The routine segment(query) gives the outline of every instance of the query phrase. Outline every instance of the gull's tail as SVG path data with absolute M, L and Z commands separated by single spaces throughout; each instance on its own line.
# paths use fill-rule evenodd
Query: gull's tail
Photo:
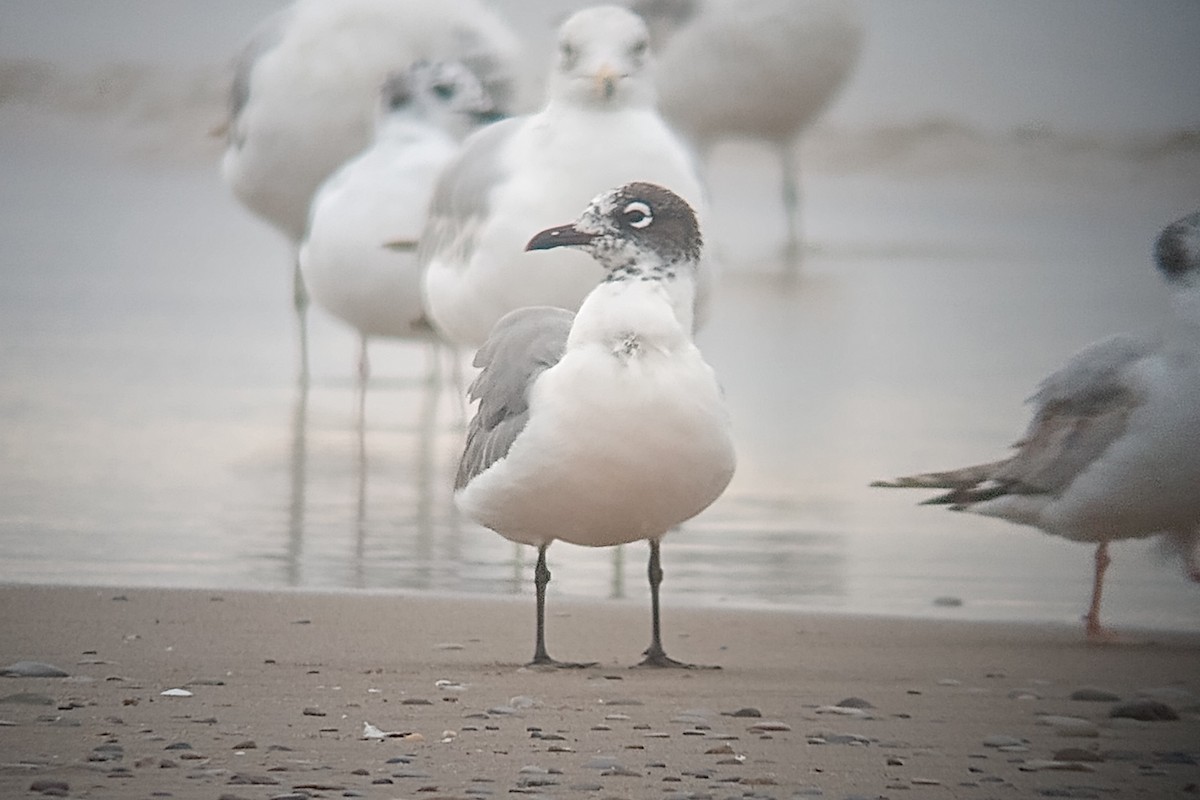
M 943 472 L 932 472 L 900 477 L 892 480 L 882 480 L 871 482 L 870 487 L 893 488 L 943 489 L 949 491 L 924 501 L 920 504 L 935 505 L 949 505 L 956 510 L 962 510 L 975 503 L 1009 493 L 1012 485 L 1007 481 L 998 480 L 998 476 L 1011 459 L 986 463 Z

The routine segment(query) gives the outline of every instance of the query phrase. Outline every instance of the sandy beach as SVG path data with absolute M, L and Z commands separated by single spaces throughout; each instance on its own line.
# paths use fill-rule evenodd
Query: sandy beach
M 640 604 L 550 600 L 547 643 L 557 658 L 598 660 L 593 668 L 544 672 L 521 667 L 532 646 L 532 600 L 359 593 L 250 592 L 11 586 L 0 589 L 0 661 L 43 661 L 69 676 L 0 678 L 0 796 L 107 798 L 471 798 L 517 796 L 558 798 L 1145 797 L 1194 796 L 1200 785 L 1200 636 L 1126 632 L 1131 644 L 1089 647 L 1078 628 L 665 608 L 665 641 L 674 656 L 723 669 L 685 672 L 630 670 L 648 636 L 648 613 Z M 1124 707 L 1135 716 L 1176 716 L 1152 721 L 1111 716 Z

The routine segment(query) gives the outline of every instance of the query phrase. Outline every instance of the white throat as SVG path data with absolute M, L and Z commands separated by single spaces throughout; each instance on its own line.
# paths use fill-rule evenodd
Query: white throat
M 695 292 L 694 267 L 684 266 L 673 279 L 653 279 L 636 276 L 601 283 L 585 299 L 577 314 L 568 339 L 567 349 L 592 344 L 617 347 L 629 337 L 635 337 L 643 347 L 664 352 L 671 352 L 692 344 L 693 310 Z

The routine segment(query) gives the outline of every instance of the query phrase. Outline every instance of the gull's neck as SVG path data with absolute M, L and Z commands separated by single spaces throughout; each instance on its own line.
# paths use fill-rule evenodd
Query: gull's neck
M 616 348 L 633 336 L 642 346 L 664 352 L 671 352 L 692 344 L 696 265 L 689 263 L 669 265 L 661 263 L 650 266 L 624 267 L 614 271 L 586 297 L 576 316 L 568 341 L 568 348 L 597 343 Z
M 391 113 L 377 122 L 375 137 L 377 141 L 402 142 L 413 141 L 428 138 L 433 132 L 448 139 L 460 138 L 449 133 L 440 126 L 433 123 L 426 117 L 414 112 L 403 111 Z

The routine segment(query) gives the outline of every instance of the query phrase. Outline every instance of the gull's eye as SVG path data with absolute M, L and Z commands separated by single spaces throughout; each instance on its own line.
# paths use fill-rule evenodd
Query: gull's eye
M 568 42 L 562 42 L 559 47 L 561 64 L 563 69 L 572 69 L 575 65 L 578 59 L 578 51 L 575 46 Z
M 631 46 L 629 50 L 629 54 L 636 62 L 640 62 L 646 55 L 648 48 L 648 41 L 644 39 L 641 39 Z
M 622 214 L 625 220 L 630 227 L 637 229 L 642 229 L 650 225 L 653 221 L 652 209 L 645 203 L 640 201 L 635 201 L 630 203 L 623 209 Z
M 453 98 L 457 91 L 457 87 L 451 83 L 437 83 L 432 88 L 435 96 L 442 100 L 449 100 Z

